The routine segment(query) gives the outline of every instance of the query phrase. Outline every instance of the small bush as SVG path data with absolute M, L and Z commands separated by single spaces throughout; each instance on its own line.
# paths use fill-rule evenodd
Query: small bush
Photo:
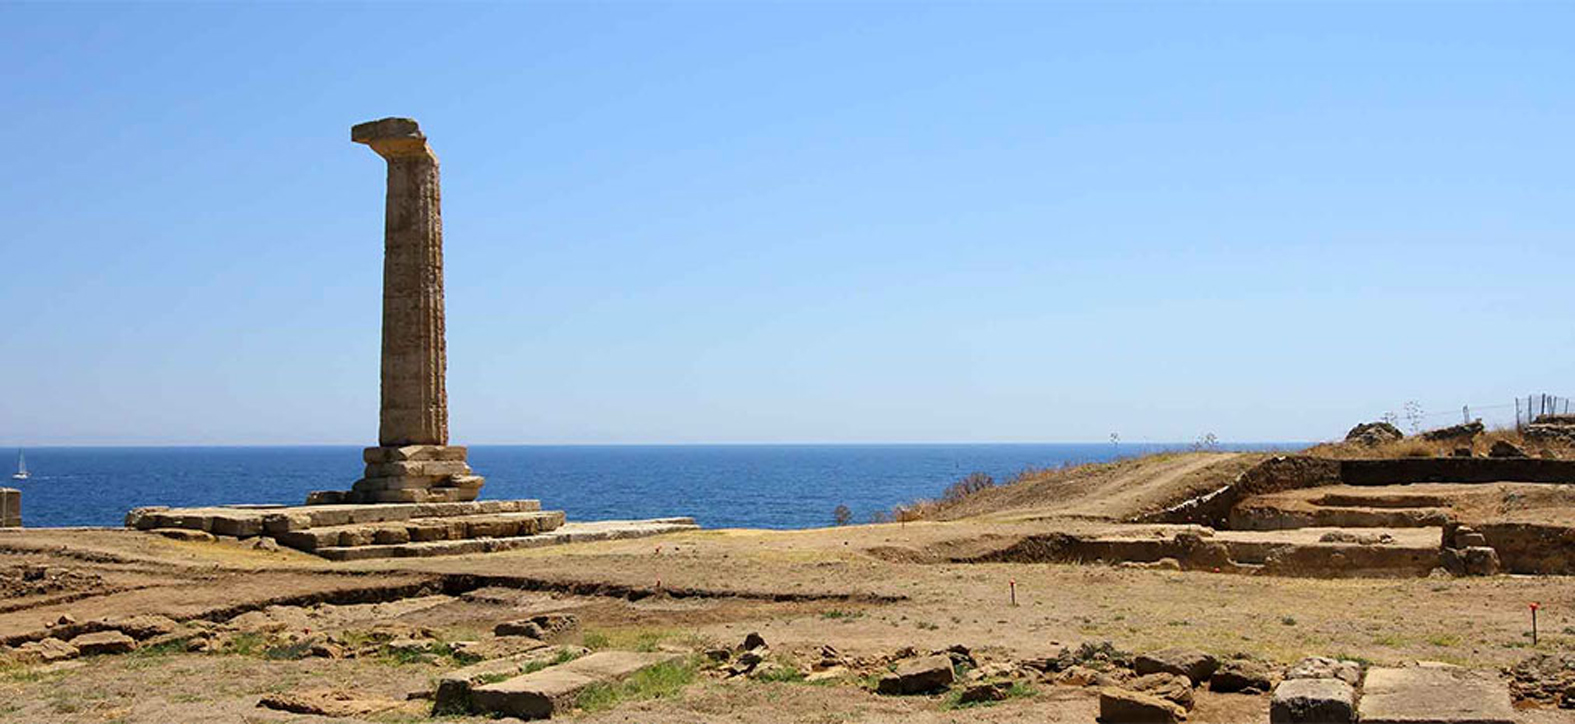
M 972 472 L 946 488 L 941 495 L 941 502 L 946 503 L 954 503 L 983 490 L 996 487 L 996 483 L 992 476 L 982 472 Z
M 845 526 L 850 524 L 853 519 L 853 512 L 845 505 L 838 505 L 833 512 L 834 525 L 839 526 Z

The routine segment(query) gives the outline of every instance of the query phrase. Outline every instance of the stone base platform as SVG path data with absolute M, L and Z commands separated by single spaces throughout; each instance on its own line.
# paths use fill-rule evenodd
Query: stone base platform
M 537 500 L 287 506 L 236 506 L 173 509 L 160 507 L 138 508 L 127 514 L 125 526 L 139 530 L 164 531 L 173 529 L 232 538 L 273 537 L 279 544 L 336 561 L 392 557 L 418 557 L 479 553 L 585 541 L 647 536 L 697 528 L 692 518 L 668 518 L 639 521 L 607 521 L 566 525 L 563 511 L 543 511 Z
M 362 478 L 356 481 L 348 491 L 317 491 L 308 495 L 306 505 L 395 503 L 470 502 L 478 497 L 485 478 L 474 474 L 466 462 L 469 449 L 463 446 L 437 445 L 408 445 L 364 448 L 363 459 L 366 465 Z

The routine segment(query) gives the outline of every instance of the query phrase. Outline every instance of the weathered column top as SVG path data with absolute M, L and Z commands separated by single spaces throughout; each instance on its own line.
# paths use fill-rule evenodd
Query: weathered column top
M 351 130 L 351 141 L 368 145 L 377 153 L 386 159 L 420 156 L 436 158 L 415 120 L 409 118 L 390 117 L 354 125 Z

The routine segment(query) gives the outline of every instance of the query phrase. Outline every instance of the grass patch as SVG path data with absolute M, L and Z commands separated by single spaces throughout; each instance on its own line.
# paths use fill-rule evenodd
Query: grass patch
M 1034 688 L 1023 682 L 1014 682 L 1006 692 L 1006 698 L 998 700 L 989 700 L 965 703 L 960 701 L 964 690 L 955 690 L 947 696 L 943 704 L 943 709 L 954 710 L 993 706 L 1015 698 L 1031 697 L 1037 693 Z
M 866 612 L 860 611 L 856 611 L 836 609 L 832 609 L 821 613 L 820 618 L 830 620 L 850 620 L 860 618 L 864 616 Z
M 582 644 L 593 651 L 609 649 L 655 652 L 661 643 L 682 638 L 679 632 L 671 629 L 631 628 L 627 629 L 600 630 L 596 629 L 585 631 L 582 638 Z
M 1426 640 L 1429 644 L 1439 647 L 1453 647 L 1459 645 L 1461 641 L 1460 637 L 1455 634 L 1446 633 L 1429 636 Z
M 230 654 L 245 656 L 257 656 L 265 650 L 267 641 L 263 635 L 253 632 L 237 633 L 224 644 L 223 651 Z
M 641 670 L 622 682 L 598 684 L 588 687 L 580 693 L 576 705 L 588 712 L 606 711 L 624 702 L 674 696 L 697 678 L 697 665 L 691 657 L 682 660 L 667 662 Z
M 795 667 L 789 666 L 777 665 L 757 674 L 752 677 L 755 681 L 783 683 L 799 683 L 805 680 L 806 674 Z

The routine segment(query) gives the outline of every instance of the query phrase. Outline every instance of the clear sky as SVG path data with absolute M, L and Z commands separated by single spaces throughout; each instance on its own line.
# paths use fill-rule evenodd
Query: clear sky
M 1443 425 L 1464 404 L 1502 404 L 1530 392 L 1570 393 L 1575 363 L 1575 4 L 951 4 L 198 5 L 0 4 L 0 134 L 5 138 L 0 235 L 0 444 L 376 443 L 383 161 L 348 139 L 351 124 L 392 114 L 418 118 L 443 164 L 451 424 L 455 443 L 1018 441 L 1191 440 L 1208 431 L 1226 440 L 1322 440 L 1415 399 Z

